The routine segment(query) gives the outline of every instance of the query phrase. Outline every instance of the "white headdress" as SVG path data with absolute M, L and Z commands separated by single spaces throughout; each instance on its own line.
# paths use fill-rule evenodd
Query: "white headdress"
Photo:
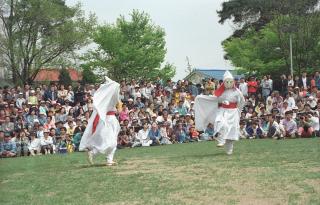
M 234 79 L 234 78 L 231 73 L 227 70 L 224 74 L 223 77 L 224 82 L 226 79 Z

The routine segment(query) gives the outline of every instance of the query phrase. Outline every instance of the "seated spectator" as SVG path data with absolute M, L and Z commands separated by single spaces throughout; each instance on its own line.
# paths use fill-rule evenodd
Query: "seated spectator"
M 67 152 L 70 153 L 74 152 L 74 145 L 72 139 L 72 137 L 68 134 L 66 134 L 66 140 Z
M 83 133 L 84 132 L 78 132 L 73 136 L 72 141 L 73 145 L 74 143 L 74 149 L 75 151 L 79 151 L 79 147 Z
M 12 141 L 16 143 L 16 152 L 17 156 L 28 156 L 28 151 L 29 151 L 28 147 L 30 143 L 29 139 L 26 135 L 25 131 L 22 128 L 22 131 L 21 129 L 13 139 L 12 137 Z
M 293 111 L 287 111 L 285 114 L 285 119 L 281 120 L 280 126 L 284 127 L 283 128 L 283 132 L 282 133 L 283 137 L 288 138 L 295 138 L 295 136 L 297 132 L 297 124 L 292 118 Z
M 265 133 L 264 134 L 265 137 L 276 139 L 280 139 L 281 138 L 281 134 L 279 125 L 275 120 L 275 116 L 271 115 L 268 118 L 267 129 L 266 127 L 267 132 Z
M 37 153 L 37 155 L 41 155 L 41 151 L 40 153 L 41 147 L 41 143 L 40 139 L 36 138 L 36 133 L 30 133 L 31 140 L 28 148 L 30 152 L 31 157 L 32 156 L 35 156 Z
M 177 126 L 177 130 L 175 132 L 175 137 L 178 142 L 179 143 L 183 143 L 188 141 L 188 139 L 185 129 L 183 128 L 183 124 L 181 123 L 180 122 Z
M 244 139 L 248 138 L 249 135 L 248 134 L 246 130 L 246 125 L 245 121 L 240 121 L 240 139 Z
M 314 112 L 315 113 L 311 113 L 307 114 L 309 115 L 310 122 L 314 132 L 314 135 L 320 137 L 320 133 L 319 116 L 318 114 Z
M 5 120 L 2 124 L 1 129 L 2 131 L 7 132 L 9 133 L 14 131 L 14 124 L 12 121 L 11 123 L 10 116 L 7 116 L 6 115 Z
M 197 131 L 196 130 L 194 125 L 191 125 L 189 129 L 189 135 L 190 141 L 199 141 L 199 132 Z
M 205 132 L 200 135 L 200 140 L 206 140 L 204 141 L 211 140 L 213 139 L 214 129 L 213 124 L 211 123 L 209 123 L 207 127 L 204 131 Z
M 129 135 L 129 131 L 126 126 L 122 126 L 120 131 L 119 133 L 118 140 L 118 144 L 117 146 L 119 149 L 129 147 L 133 144 L 130 143 Z
M 160 137 L 161 139 L 160 131 L 156 122 L 153 122 L 151 125 L 151 129 L 149 131 L 148 136 L 152 141 L 152 145 L 159 145 L 160 143 Z
M 258 139 L 263 138 L 263 132 L 261 128 L 259 127 L 257 122 L 255 121 L 253 121 L 251 125 L 251 126 L 248 127 L 247 130 L 246 130 L 249 137 L 249 139 L 253 139 L 258 138 Z
M 172 141 L 171 143 L 170 138 L 167 131 L 166 125 L 167 124 L 163 122 L 161 123 L 160 124 L 160 131 L 161 139 L 160 144 L 164 145 L 165 144 L 172 144 Z
M 62 154 L 66 154 L 68 152 L 67 149 L 67 144 L 66 137 L 65 135 L 61 135 L 61 137 L 58 137 L 57 140 L 57 149 L 58 153 Z
M 45 155 L 49 154 L 53 154 L 53 140 L 51 136 L 49 135 L 49 131 L 47 130 L 45 131 L 44 132 L 44 136 L 40 138 L 41 150 L 42 154 L 46 154 Z
M 152 140 L 148 137 L 149 129 L 149 125 L 148 123 L 144 123 L 143 126 L 143 128 L 139 130 L 139 131 L 136 138 L 134 140 L 133 138 L 133 143 L 132 147 L 141 146 L 150 146 L 152 144 Z
M 311 123 L 312 123 L 309 117 L 311 116 L 307 114 L 300 116 L 299 121 L 298 136 L 301 137 L 305 138 L 310 137 L 312 136 L 313 132 L 313 128 Z
M 0 156 L 1 158 L 14 157 L 16 156 L 17 149 L 16 148 L 16 143 L 13 141 L 11 141 L 11 137 L 12 133 L 7 132 L 4 136 L 4 141 L 0 143 Z

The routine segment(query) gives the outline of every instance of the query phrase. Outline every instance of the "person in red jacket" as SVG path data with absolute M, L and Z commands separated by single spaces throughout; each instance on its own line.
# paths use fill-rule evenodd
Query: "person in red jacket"
M 258 88 L 258 84 L 254 77 L 250 77 L 250 79 L 248 83 L 247 82 L 248 90 L 249 95 L 254 94 L 256 94 Z

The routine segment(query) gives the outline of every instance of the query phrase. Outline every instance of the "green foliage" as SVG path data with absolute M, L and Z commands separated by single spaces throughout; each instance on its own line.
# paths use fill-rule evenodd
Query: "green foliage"
M 271 75 L 290 74 L 290 63 L 289 36 L 292 35 L 293 43 L 293 58 L 294 72 L 300 74 L 302 70 L 309 68 L 313 68 L 313 71 L 320 67 L 320 60 L 319 46 L 320 38 L 319 34 L 320 30 L 320 16 L 318 12 L 303 17 L 299 16 L 279 16 L 269 23 L 264 28 L 257 32 L 253 29 L 248 30 L 241 38 L 234 38 L 224 41 L 223 45 L 226 52 L 226 58 L 230 60 L 235 67 L 240 67 L 248 73 L 256 72 L 260 75 L 273 74 Z M 286 31 L 289 29 L 284 29 L 289 25 L 293 25 L 293 22 L 297 31 Z
M 0 47 L 7 66 L 11 69 L 14 82 L 32 82 L 41 67 L 52 65 L 55 59 L 62 58 L 88 44 L 89 40 L 88 38 L 92 29 L 95 24 L 96 20 L 92 14 L 87 20 L 79 5 L 72 7 L 67 6 L 64 0 L 5 0 L 0 2 L 0 24 L 2 32 L 0 32 Z
M 257 31 L 261 29 L 275 18 L 281 15 L 288 15 L 303 16 L 316 8 L 320 0 L 227 0 L 222 5 L 222 9 L 217 12 L 220 18 L 219 23 L 223 23 L 227 20 L 231 20 L 238 27 L 234 32 L 233 37 L 238 37 L 243 36 L 245 32 L 253 28 L 253 29 Z
M 151 204 L 165 205 L 202 204 L 320 204 L 320 197 L 319 182 L 320 178 L 319 167 L 319 138 L 311 139 L 275 140 L 243 140 L 236 142 L 234 155 L 226 156 L 224 149 L 216 148 L 213 142 L 205 142 L 125 149 L 117 150 L 115 157 L 119 165 L 112 167 L 104 166 L 106 156 L 100 155 L 95 159 L 96 165 L 89 167 L 86 157 L 86 153 L 74 153 L 63 155 L 50 155 L 0 160 L 0 193 L 4 193 L 0 198 L 0 204 L 10 205 L 31 204 L 39 205 L 74 204 L 80 205 L 97 204 Z
M 164 61 L 166 52 L 165 45 L 165 33 L 163 29 L 153 24 L 148 14 L 134 10 L 130 15 L 130 21 L 126 20 L 123 15 L 117 19 L 116 23 L 98 27 L 93 37 L 94 42 L 99 45 L 97 49 L 88 53 L 85 58 L 88 62 L 89 65 L 95 68 L 102 68 L 106 70 L 108 75 L 115 80 L 119 80 L 125 78 L 154 78 L 158 75 L 168 78 L 174 77 L 175 69 L 172 65 L 168 64 L 161 69 L 161 65 Z
M 90 66 L 82 65 L 82 77 L 83 75 L 82 82 L 84 84 L 93 84 L 98 82 L 98 76 L 93 73 L 92 68 L 88 67 Z
M 65 85 L 65 86 L 73 84 L 72 83 L 72 81 L 68 71 L 66 68 L 61 68 L 60 71 L 59 79 L 59 83 Z

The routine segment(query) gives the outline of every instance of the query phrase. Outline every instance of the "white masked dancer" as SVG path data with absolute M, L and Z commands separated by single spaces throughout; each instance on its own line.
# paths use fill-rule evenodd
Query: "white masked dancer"
M 240 131 L 240 115 L 243 107 L 245 103 L 245 100 L 240 90 L 235 87 L 234 80 L 232 74 L 228 71 L 226 71 L 223 77 L 223 82 L 219 88 L 214 91 L 214 95 L 210 96 L 202 95 L 197 96 L 195 100 L 195 121 L 196 129 L 200 131 L 204 130 L 207 126 L 210 123 L 214 124 L 214 136 L 217 136 L 216 139 L 218 142 L 217 146 L 220 147 L 225 146 L 226 152 L 230 156 L 233 152 L 233 142 L 239 139 Z
M 93 105 L 94 109 L 84 133 L 81 140 L 79 149 L 83 151 L 87 151 L 89 164 L 93 164 L 93 159 L 95 155 L 99 153 L 106 154 L 107 165 L 111 166 L 115 164 L 113 160 L 117 145 L 117 139 L 120 129 L 119 122 L 115 115 L 117 111 L 116 106 L 119 101 L 119 97 L 120 85 L 116 82 L 106 77 L 106 82 L 100 86 L 100 88 L 94 93 L 93 100 Z

